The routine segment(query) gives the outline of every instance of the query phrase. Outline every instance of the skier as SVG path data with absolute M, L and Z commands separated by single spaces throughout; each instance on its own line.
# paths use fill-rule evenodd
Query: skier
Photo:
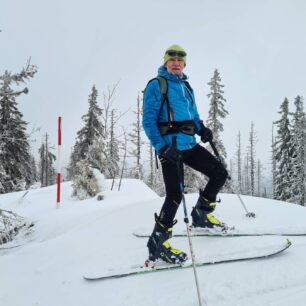
M 187 77 L 183 72 L 186 65 L 186 59 L 187 53 L 180 45 L 172 45 L 165 51 L 163 64 L 158 71 L 158 77 L 149 82 L 144 94 L 143 128 L 152 145 L 155 149 L 160 159 L 166 192 L 166 196 L 159 215 L 155 214 L 155 226 L 147 244 L 149 252 L 149 260 L 153 261 L 160 259 L 169 263 L 181 263 L 187 260 L 187 254 L 180 250 L 173 248 L 168 241 L 172 236 L 172 227 L 178 222 L 174 219 L 179 205 L 182 199 L 182 194 L 179 187 L 179 181 L 177 165 L 179 164 L 183 172 L 183 163 L 207 176 L 209 180 L 204 189 L 200 189 L 197 202 L 191 213 L 193 226 L 203 228 L 218 228 L 222 230 L 226 226 L 211 214 L 216 206 L 216 196 L 224 184 L 228 175 L 225 169 L 210 152 L 196 142 L 195 134 L 199 135 L 203 143 L 212 141 L 213 137 L 212 131 L 203 125 L 198 113 L 193 91 L 187 81 Z M 164 78 L 166 80 L 167 94 L 162 92 Z M 177 138 L 177 145 L 173 147 L 173 137 Z

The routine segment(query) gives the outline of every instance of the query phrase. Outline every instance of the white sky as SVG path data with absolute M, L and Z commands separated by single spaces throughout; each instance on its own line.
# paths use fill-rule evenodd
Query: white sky
M 136 105 L 136 98 L 149 79 L 155 76 L 166 48 L 174 43 L 182 45 L 188 53 L 186 72 L 195 91 L 199 110 L 203 121 L 207 118 L 209 102 L 206 96 L 209 90 L 208 83 L 216 67 L 220 72 L 227 102 L 226 107 L 230 114 L 224 122 L 223 138 L 229 157 L 233 156 L 236 146 L 238 129 L 242 134 L 242 145 L 246 147 L 252 120 L 258 135 L 257 156 L 265 163 L 269 163 L 272 122 L 278 119 L 279 107 L 285 96 L 289 98 L 292 112 L 294 98 L 298 95 L 306 96 L 305 80 L 306 68 L 306 2 L 302 0 L 240 0 L 188 0 L 136 0 L 124 1 L 86 0 L 60 0 L 46 1 L 36 0 L 20 1 L 2 1 L 0 12 L 0 74 L 6 69 L 18 73 L 31 55 L 32 63 L 40 68 L 37 74 L 28 85 L 30 92 L 18 100 L 19 107 L 30 127 L 41 127 L 41 131 L 34 136 L 38 139 L 34 149 L 40 145 L 42 134 L 48 132 L 54 145 L 57 141 L 57 116 L 63 116 L 63 146 L 64 162 L 68 161 L 71 148 L 74 144 L 76 133 L 82 126 L 81 116 L 87 112 L 89 95 L 92 85 L 96 84 L 102 102 L 102 92 L 120 80 L 115 106 L 123 111 Z M 127 125 L 134 119 L 131 112 L 121 123 Z

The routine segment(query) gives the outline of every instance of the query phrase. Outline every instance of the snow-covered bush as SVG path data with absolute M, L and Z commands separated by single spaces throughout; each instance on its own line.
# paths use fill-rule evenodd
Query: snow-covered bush
M 22 217 L 11 211 L 8 211 L 0 209 L 0 245 L 8 242 L 12 240 L 17 235 L 21 228 L 25 227 L 27 225 L 25 219 Z
M 95 169 L 92 169 L 94 175 L 97 181 L 98 189 L 99 187 L 99 192 L 103 191 L 104 189 L 105 191 L 105 178 L 104 174 L 99 171 L 100 170 L 93 168 Z
M 26 189 L 26 181 L 24 179 L 21 179 L 17 180 L 15 187 L 16 189 L 14 190 L 18 191 L 22 191 Z
M 80 200 L 87 199 L 93 197 L 98 194 L 102 190 L 102 186 L 104 179 L 104 175 L 101 179 L 100 172 L 96 169 L 91 168 L 87 160 L 81 160 L 76 163 L 74 171 L 75 174 L 73 178 L 73 182 L 72 186 L 73 188 L 73 192 L 72 196 Z M 99 175 L 96 173 L 99 172 Z

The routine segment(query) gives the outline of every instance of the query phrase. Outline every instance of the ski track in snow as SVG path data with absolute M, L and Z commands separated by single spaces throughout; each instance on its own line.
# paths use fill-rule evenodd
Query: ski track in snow
M 198 305 L 193 273 L 192 269 L 171 271 L 104 281 L 88 282 L 81 277 L 88 271 L 102 271 L 113 268 L 118 269 L 143 263 L 147 255 L 146 238 L 136 238 L 131 233 L 139 227 L 153 229 L 154 212 L 159 212 L 163 200 L 141 182 L 136 180 L 124 180 L 121 191 L 110 191 L 108 180 L 103 202 L 93 199 L 77 201 L 70 198 L 72 191 L 70 182 L 63 183 L 61 208 L 55 209 L 56 190 L 55 186 L 32 190 L 22 199 L 24 192 L 0 195 L 0 208 L 13 211 L 36 223 L 32 233 L 27 236 L 20 235 L 13 241 L 0 247 L 0 306 L 52 306 L 56 305 L 75 306 L 126 306 L 187 306 Z M 198 268 L 199 281 L 203 300 L 212 306 L 289 306 L 303 303 L 306 299 L 306 237 L 289 237 L 293 245 L 282 254 L 266 259 L 215 265 Z M 221 194 L 222 202 L 218 205 L 215 216 L 238 229 L 245 230 L 255 233 L 265 231 L 306 232 L 306 207 L 260 198 L 243 197 L 248 209 L 256 213 L 257 218 L 253 219 L 246 218 L 238 198 L 231 194 Z M 260 237 L 193 237 L 196 258 L 209 257 L 220 258 L 241 253 L 251 252 Z M 187 237 L 176 237 L 171 240 L 174 246 L 189 252 Z M 184 229 L 183 214 L 181 206 L 176 217 L 180 222 L 174 227 L 174 231 Z M 262 236 L 263 247 L 286 237 Z M 197 194 L 185 195 L 189 213 L 197 198 Z

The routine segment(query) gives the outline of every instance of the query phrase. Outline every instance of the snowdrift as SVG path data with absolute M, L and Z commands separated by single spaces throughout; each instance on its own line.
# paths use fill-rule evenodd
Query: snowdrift
M 0 208 L 14 211 L 35 224 L 30 235 L 20 235 L 13 241 L 0 247 L 0 305 L 11 306 L 61 305 L 70 306 L 100 305 L 120 306 L 124 305 L 131 306 L 198 305 L 192 270 L 172 271 L 107 281 L 88 283 L 82 277 L 86 271 L 113 268 L 119 269 L 135 264 L 142 264 L 147 255 L 146 239 L 133 237 L 132 232 L 138 228 L 153 229 L 154 212 L 159 212 L 163 200 L 140 181 L 128 179 L 123 181 L 121 190 L 117 191 L 118 183 L 113 191 L 107 190 L 103 192 L 104 200 L 99 202 L 95 199 L 81 201 L 71 200 L 71 182 L 65 182 L 62 187 L 62 202 L 59 209 L 56 209 L 56 186 L 32 190 L 23 198 L 24 192 L 0 195 Z M 203 298 L 209 306 L 268 305 L 286 306 L 306 301 L 306 266 L 304 258 L 306 251 L 306 237 L 290 236 L 293 246 L 281 255 L 268 259 L 203 267 L 198 270 L 199 280 Z M 238 228 L 256 233 L 267 231 L 275 233 L 285 232 L 289 234 L 306 233 L 306 207 L 266 199 L 247 197 L 243 198 L 250 211 L 255 211 L 257 218 L 247 219 L 236 195 L 220 194 L 222 201 L 218 206 L 215 215 L 223 221 Z M 252 247 L 252 237 L 193 237 L 196 256 L 200 257 L 213 253 L 219 256 L 239 250 L 245 252 Z M 172 239 L 172 244 L 188 252 L 188 243 L 186 238 L 178 237 Z M 196 201 L 198 195 L 193 194 L 185 196 L 189 212 Z M 178 222 L 173 231 L 184 228 L 182 208 L 177 215 Z M 263 245 L 267 245 L 279 236 L 253 237 L 262 240 Z M 108 189 L 111 183 L 107 181 Z

